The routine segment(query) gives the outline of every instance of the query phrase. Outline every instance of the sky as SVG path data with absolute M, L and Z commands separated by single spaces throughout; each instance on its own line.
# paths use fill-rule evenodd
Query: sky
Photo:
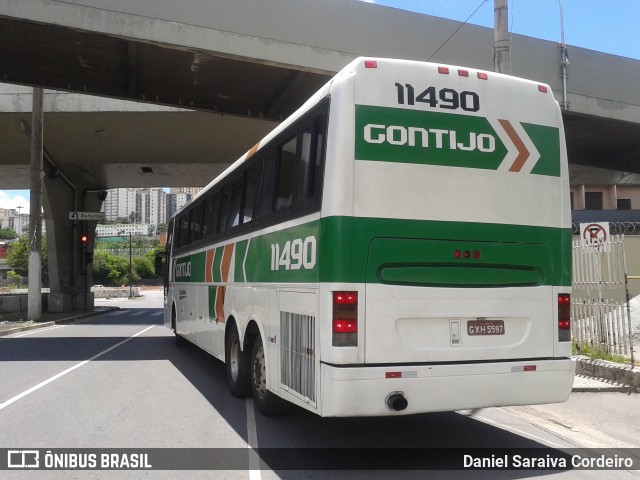
M 571 56 L 571 45 L 640 60 L 640 0 L 509 0 L 509 30 L 514 33 L 559 42 L 561 29 L 560 14 L 560 4 L 562 3 L 564 24 L 565 42 L 568 46 L 569 60 Z M 493 0 L 361 0 L 370 3 L 446 18 L 463 22 L 477 9 L 476 13 L 469 19 L 468 23 L 493 28 Z M 0 208 L 15 209 L 18 205 L 25 208 L 21 210 L 24 214 L 29 211 L 29 190 L 0 190 Z
M 640 30 L 638 26 L 640 19 L 640 0 L 509 0 L 509 30 L 514 33 L 559 42 L 561 37 L 560 3 L 563 7 L 564 28 L 566 44 L 636 59 L 640 59 Z M 366 2 L 450 19 L 463 22 L 479 7 L 468 23 L 493 28 L 493 12 L 494 0 L 361 0 Z

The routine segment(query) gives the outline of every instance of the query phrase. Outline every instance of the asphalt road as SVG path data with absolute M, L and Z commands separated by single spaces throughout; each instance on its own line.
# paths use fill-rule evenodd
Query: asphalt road
M 196 348 L 176 348 L 172 333 L 163 326 L 158 293 L 134 301 L 104 302 L 124 309 L 77 323 L 13 335 L 0 341 L 0 449 L 210 448 L 231 449 L 220 465 L 230 468 L 230 457 L 241 457 L 253 470 L 161 471 L 0 471 L 1 479 L 133 478 L 186 479 L 230 479 L 391 478 L 556 478 L 640 478 L 640 471 L 570 471 L 566 472 L 520 471 L 407 471 L 392 448 L 427 449 L 430 455 L 438 455 L 438 449 L 513 448 L 628 448 L 640 446 L 640 396 L 617 393 L 574 393 L 566 404 L 529 407 L 492 408 L 474 412 L 457 412 L 390 418 L 323 419 L 297 408 L 282 418 L 266 418 L 255 412 L 251 400 L 233 398 L 227 391 L 224 364 Z M 302 465 L 323 462 L 326 469 L 342 458 L 335 452 L 359 455 L 353 462 L 363 462 L 362 452 L 353 448 L 375 448 L 371 464 L 386 465 L 386 452 L 393 470 L 357 471 L 271 469 L 267 454 L 261 460 L 248 446 L 271 449 L 292 448 Z M 220 455 L 221 450 L 210 450 L 211 455 Z M 269 450 L 276 455 L 287 451 Z

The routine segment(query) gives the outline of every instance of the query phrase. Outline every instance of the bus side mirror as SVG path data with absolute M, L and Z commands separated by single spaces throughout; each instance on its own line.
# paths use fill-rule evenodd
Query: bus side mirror
M 165 263 L 166 253 L 162 252 L 164 253 L 160 253 L 156 254 L 154 261 L 154 267 L 155 275 L 158 276 L 164 276 L 165 272 Z

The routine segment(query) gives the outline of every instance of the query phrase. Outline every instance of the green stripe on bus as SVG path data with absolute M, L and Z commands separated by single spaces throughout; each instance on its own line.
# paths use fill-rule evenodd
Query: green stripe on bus
M 533 174 L 553 176 L 559 177 L 561 173 L 560 170 L 560 144 L 559 129 L 540 125 L 522 123 L 523 128 L 530 138 L 540 153 L 540 158 L 531 173 Z
M 485 286 L 547 285 L 571 286 L 571 229 L 500 224 L 343 217 L 325 218 L 239 242 L 236 246 L 234 263 L 236 283 L 248 282 L 253 283 L 315 283 L 319 282 L 344 283 L 383 283 L 434 286 L 481 286 L 483 274 L 486 279 Z M 204 282 L 205 253 L 201 252 L 178 260 L 179 269 L 186 271 L 188 262 L 191 276 L 177 276 L 176 281 Z M 213 283 L 221 283 L 220 270 L 223 248 L 217 248 L 213 271 Z M 453 256 L 456 250 L 480 253 L 480 259 L 458 259 Z
M 245 282 L 243 263 L 245 259 L 245 256 L 249 242 L 249 240 L 245 240 L 236 243 L 235 252 L 235 260 L 234 264 L 235 268 L 234 272 L 234 278 L 235 282 Z
M 252 238 L 247 252 L 245 266 L 247 282 L 310 283 L 317 283 L 319 279 L 319 269 L 318 265 L 319 245 L 318 241 L 320 221 L 312 221 L 297 226 Z M 239 260 L 236 256 L 236 269 Z
M 362 283 L 367 282 L 380 283 L 377 270 L 366 272 L 371 254 L 371 264 L 376 266 L 396 260 L 389 254 L 372 252 L 372 239 L 377 238 L 400 239 L 415 239 L 419 241 L 438 240 L 441 252 L 431 258 L 433 263 L 455 261 L 453 255 L 456 248 L 491 252 L 485 260 L 494 262 L 507 275 L 510 264 L 514 267 L 514 283 L 520 282 L 521 274 L 515 272 L 528 264 L 533 268 L 544 268 L 543 285 L 571 286 L 571 229 L 529 226 L 477 223 L 364 218 L 350 217 L 329 217 L 322 220 L 319 244 L 320 282 Z M 401 253 L 400 263 L 406 264 L 412 261 L 423 264 L 428 263 L 423 252 L 406 251 Z M 449 252 L 442 250 L 447 242 L 451 242 Z M 538 258 L 519 258 L 523 256 L 538 256 Z M 462 282 L 454 279 L 454 283 Z
M 215 257 L 213 262 L 212 271 L 212 276 L 213 282 L 219 283 L 222 281 L 221 272 L 221 268 L 224 246 L 218 246 L 215 251 Z

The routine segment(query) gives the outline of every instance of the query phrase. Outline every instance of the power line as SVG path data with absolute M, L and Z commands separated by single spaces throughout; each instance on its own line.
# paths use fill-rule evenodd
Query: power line
M 464 22 L 459 25 L 459 26 L 440 46 L 426 61 L 430 61 L 446 43 L 448 43 L 451 38 L 463 27 L 488 0 L 483 0 L 482 2 Z

